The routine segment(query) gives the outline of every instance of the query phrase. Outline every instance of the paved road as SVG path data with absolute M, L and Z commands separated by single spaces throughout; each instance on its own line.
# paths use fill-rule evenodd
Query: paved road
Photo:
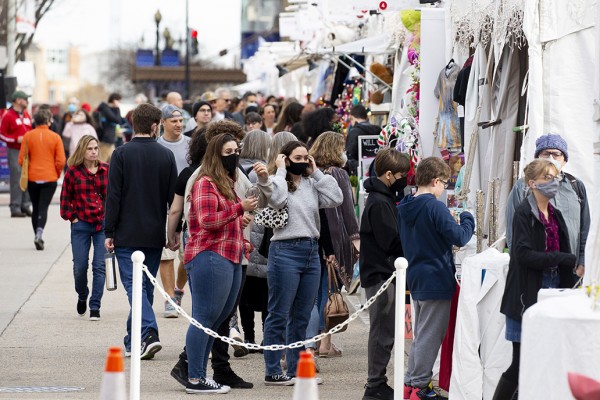
M 128 311 L 126 296 L 122 289 L 104 294 L 101 321 L 93 322 L 78 316 L 75 309 L 77 297 L 73 287 L 72 264 L 68 224 L 60 219 L 58 204 L 51 205 L 45 236 L 46 251 L 36 251 L 33 244 L 33 234 L 29 219 L 11 219 L 8 207 L 8 194 L 0 194 L 0 344 L 0 387 L 25 386 L 69 386 L 84 387 L 83 391 L 72 393 L 48 394 L 0 394 L 0 399 L 98 399 L 107 348 L 121 345 Z M 361 318 L 353 321 L 346 332 L 336 335 L 334 340 L 344 351 L 343 357 L 335 359 L 320 359 L 320 365 L 324 384 L 319 387 L 321 398 L 361 399 L 366 378 L 366 350 L 368 327 Z M 142 361 L 142 399 L 179 399 L 188 398 L 183 389 L 169 374 L 184 343 L 188 323 L 182 318 L 168 320 L 159 317 L 160 338 L 164 348 L 152 361 Z M 232 390 L 225 398 L 236 399 L 283 399 L 292 397 L 293 388 L 265 387 L 262 383 L 264 368 L 262 354 L 253 354 L 240 359 L 232 358 L 232 367 L 241 376 L 255 384 L 253 390 Z M 191 312 L 190 297 L 185 295 L 182 307 Z M 158 314 L 164 306 L 158 297 L 154 309 Z M 393 368 L 389 369 L 389 377 L 393 377 Z M 128 373 L 129 363 L 126 359 L 125 368 Z M 257 314 L 257 327 L 261 326 Z

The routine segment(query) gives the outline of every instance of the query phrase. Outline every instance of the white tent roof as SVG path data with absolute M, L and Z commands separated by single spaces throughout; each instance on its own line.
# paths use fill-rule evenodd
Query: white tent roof
M 386 33 L 383 33 L 361 39 L 338 46 L 332 47 L 323 47 L 317 52 L 320 54 L 326 53 L 345 54 L 349 54 L 353 53 L 358 54 L 378 54 L 391 53 L 396 50 L 392 45 L 392 38 Z

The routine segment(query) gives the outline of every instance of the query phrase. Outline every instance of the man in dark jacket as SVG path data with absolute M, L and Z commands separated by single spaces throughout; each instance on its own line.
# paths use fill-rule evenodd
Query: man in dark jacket
M 402 200 L 398 208 L 398 228 L 401 240 L 405 245 L 405 256 L 408 261 L 407 280 L 414 308 L 413 342 L 409 355 L 408 369 L 405 375 L 404 398 L 417 399 L 438 399 L 442 398 L 432 389 L 431 380 L 433 366 L 448 326 L 451 300 L 456 287 L 452 246 L 465 246 L 472 237 L 474 229 L 474 220 L 472 215 L 465 211 L 460 214 L 460 226 L 455 220 L 444 203 L 437 200 L 447 187 L 451 172 L 450 168 L 441 158 L 430 157 L 420 161 L 416 175 L 416 182 L 418 189 L 415 195 L 409 195 Z
M 357 169 L 359 165 L 359 144 L 358 140 L 359 136 L 372 135 L 379 135 L 381 131 L 381 127 L 372 124 L 367 121 L 368 117 L 368 114 L 364 106 L 359 104 L 352 107 L 350 113 L 351 128 L 349 130 L 347 135 L 345 148 L 348 159 L 348 166 L 351 175 L 357 175 Z
M 403 189 L 402 184 L 407 185 L 403 179 L 410 169 L 410 160 L 395 149 L 386 149 L 379 151 L 374 161 L 376 177 L 369 178 L 364 182 L 368 195 L 361 221 L 360 232 L 361 247 L 360 258 L 360 274 L 361 284 L 365 290 L 368 298 L 373 297 L 394 271 L 394 260 L 403 254 L 402 247 L 396 224 L 395 193 Z M 363 400 L 394 399 L 394 390 L 387 385 L 386 370 L 394 343 L 395 317 L 395 285 L 391 284 L 369 309 L 370 327 L 368 345 L 368 378 Z
M 100 153 L 100 157 L 103 162 L 109 163 L 117 141 L 122 142 L 122 134 L 128 124 L 126 119 L 121 116 L 121 112 L 119 107 L 122 96 L 118 93 L 109 94 L 108 103 L 103 102 L 99 105 L 97 110 L 94 115 L 97 125 L 97 130 L 99 141 Z
M 149 104 L 141 104 L 135 109 L 132 118 L 135 129 L 134 137 L 126 146 L 122 146 L 114 151 L 110 165 L 106 204 L 105 221 L 106 249 L 111 253 L 114 249 L 118 262 L 121 281 L 127 293 L 130 304 L 132 300 L 132 254 L 138 250 L 145 254 L 145 264 L 155 278 L 159 268 L 162 249 L 165 245 L 165 231 L 168 208 L 173 199 L 177 174 L 176 163 L 173 152 L 157 143 L 156 139 L 162 114 L 159 109 Z M 151 359 L 162 347 L 159 341 L 156 319 L 152 308 L 154 288 L 144 274 L 142 301 L 142 340 L 141 359 Z M 131 351 L 131 312 L 127 322 L 127 334 L 124 339 L 126 354 Z

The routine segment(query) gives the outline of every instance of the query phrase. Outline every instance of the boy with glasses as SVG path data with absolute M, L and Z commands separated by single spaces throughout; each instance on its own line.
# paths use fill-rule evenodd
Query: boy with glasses
M 433 389 L 431 381 L 433 367 L 448 325 L 450 313 L 450 303 L 456 287 L 454 276 L 456 271 L 452 251 L 453 246 L 465 246 L 472 237 L 475 225 L 473 216 L 464 210 L 460 215 L 460 224 L 457 223 L 444 203 L 437 200 L 447 187 L 451 172 L 450 168 L 441 158 L 430 157 L 421 161 L 416 171 L 417 192 L 404 198 L 398 207 L 398 229 L 405 256 L 408 261 L 407 281 L 414 307 L 413 341 L 409 354 L 408 367 L 404 381 L 404 399 L 416 400 L 423 399 L 443 399 Z
M 571 175 L 561 170 L 568 161 L 568 149 L 566 141 L 559 134 L 546 134 L 536 140 L 535 158 L 544 158 L 552 162 L 558 168 L 559 187 L 557 195 L 551 200 L 551 204 L 561 212 L 566 222 L 571 252 L 578 257 L 577 266 L 573 272 L 579 277 L 584 275 L 585 256 L 585 249 L 590 223 L 590 214 L 586 191 L 583 182 Z M 506 215 L 506 241 L 510 252 L 512 241 L 512 233 L 513 219 L 516 209 L 526 196 L 527 186 L 522 177 L 515 184 L 508 197 Z

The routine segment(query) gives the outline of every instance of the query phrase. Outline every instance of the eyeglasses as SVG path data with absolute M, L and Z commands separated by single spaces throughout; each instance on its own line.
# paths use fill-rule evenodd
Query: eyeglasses
M 553 159 L 559 159 L 564 157 L 564 154 L 560 151 L 550 151 L 544 150 L 546 151 L 542 151 L 539 155 L 539 157 L 544 158 L 548 158 L 552 156 Z
M 441 183 L 442 181 L 444 189 L 447 189 L 449 184 L 448 181 L 445 181 L 439 178 L 438 178 Z
M 546 174 L 540 177 L 546 181 L 548 181 L 555 180 L 559 182 L 562 180 L 562 176 L 560 175 L 555 176 L 555 175 L 550 174 Z

